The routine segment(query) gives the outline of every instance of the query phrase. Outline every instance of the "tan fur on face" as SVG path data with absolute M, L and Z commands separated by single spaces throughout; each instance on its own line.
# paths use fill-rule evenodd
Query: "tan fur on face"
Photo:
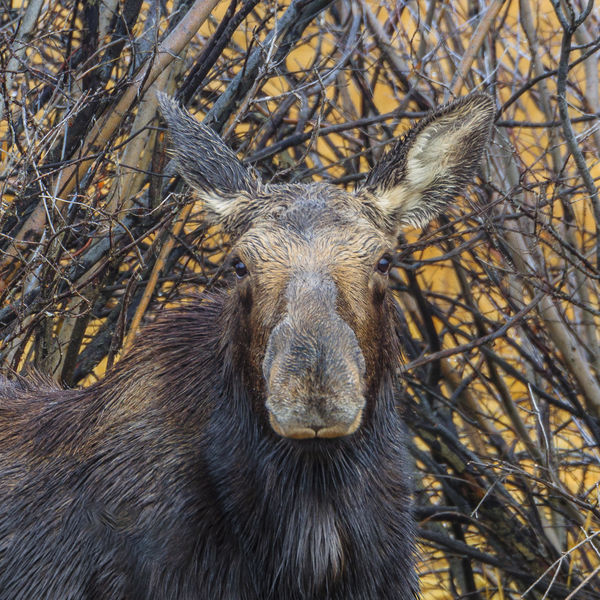
M 285 326 L 286 339 L 303 341 L 309 353 L 325 352 L 325 357 L 297 372 L 304 356 L 288 348 L 278 351 L 265 382 L 270 421 L 276 432 L 293 437 L 336 437 L 352 433 L 360 426 L 364 402 L 364 393 L 369 373 L 364 374 L 365 362 L 371 367 L 376 360 L 372 349 L 375 295 L 385 289 L 386 278 L 376 271 L 376 264 L 383 253 L 390 250 L 391 242 L 362 213 L 362 202 L 355 196 L 325 185 L 285 187 L 287 193 L 265 198 L 272 210 L 263 217 L 258 217 L 231 252 L 246 264 L 249 275 L 239 283 L 240 290 L 252 299 L 249 318 L 252 338 L 250 355 L 258 372 L 262 371 L 265 354 L 277 327 Z M 314 374 L 324 364 L 330 373 Z M 311 430 L 312 425 L 322 427 L 320 431 Z
M 316 184 L 309 186 L 284 186 L 271 196 L 261 198 L 258 204 L 266 214 L 258 216 L 249 230 L 238 241 L 231 252 L 246 262 L 252 286 L 256 293 L 252 295 L 260 305 L 254 309 L 261 325 L 268 327 L 279 320 L 283 292 L 292 274 L 300 270 L 329 273 L 338 286 L 341 296 L 360 320 L 365 313 L 368 301 L 366 288 L 381 255 L 392 248 L 395 241 L 381 232 L 364 216 L 362 201 L 353 195 L 323 184 Z

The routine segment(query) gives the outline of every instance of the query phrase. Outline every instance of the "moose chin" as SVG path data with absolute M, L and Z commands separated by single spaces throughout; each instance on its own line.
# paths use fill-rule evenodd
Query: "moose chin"
M 35 381 L 0 381 L 0 600 L 270 600 L 414 600 L 419 594 L 414 562 L 415 530 L 411 514 L 410 477 L 406 464 L 397 373 L 400 355 L 395 305 L 387 284 L 398 234 L 404 226 L 422 226 L 441 213 L 474 176 L 491 134 L 494 106 L 488 95 L 475 94 L 442 107 L 422 120 L 377 164 L 354 193 L 326 183 L 275 185 L 261 182 L 214 133 L 165 96 L 159 97 L 179 171 L 204 204 L 207 222 L 221 225 L 233 243 L 222 288 L 160 317 L 139 334 L 133 348 L 102 381 L 82 390 L 63 390 Z

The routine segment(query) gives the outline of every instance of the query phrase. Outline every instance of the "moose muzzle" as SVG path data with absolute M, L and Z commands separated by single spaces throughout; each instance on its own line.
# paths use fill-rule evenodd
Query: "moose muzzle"
M 263 371 L 267 385 L 266 406 L 272 428 L 281 436 L 298 439 L 313 438 L 333 438 L 349 435 L 360 427 L 365 404 L 364 387 L 365 362 L 354 332 L 336 311 L 336 287 L 331 278 L 312 274 L 304 274 L 293 279 L 288 286 L 287 295 L 288 302 L 287 313 L 270 335 L 263 364 Z

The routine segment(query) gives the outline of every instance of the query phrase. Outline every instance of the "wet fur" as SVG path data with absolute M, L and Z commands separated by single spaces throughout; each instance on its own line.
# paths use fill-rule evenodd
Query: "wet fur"
M 262 184 L 217 136 L 168 99 L 161 98 L 162 111 L 169 123 L 179 169 L 204 201 L 209 216 L 233 237 L 232 265 L 242 261 L 248 270 L 238 281 L 233 274 L 221 293 L 167 314 L 142 333 L 133 349 L 103 381 L 85 390 L 62 391 L 43 384 L 0 383 L 0 600 L 42 599 L 53 600 L 413 600 L 417 595 L 409 488 L 403 454 L 402 427 L 394 395 L 399 354 L 394 311 L 385 273 L 378 271 L 379 261 L 393 250 L 402 223 L 423 223 L 440 212 L 455 192 L 469 181 L 491 132 L 494 105 L 487 96 L 475 95 L 444 107 L 418 125 L 370 174 L 364 187 L 353 194 L 324 183 L 273 186 Z M 284 436 L 332 424 L 344 438 L 303 440 L 280 437 L 268 423 L 274 414 Z

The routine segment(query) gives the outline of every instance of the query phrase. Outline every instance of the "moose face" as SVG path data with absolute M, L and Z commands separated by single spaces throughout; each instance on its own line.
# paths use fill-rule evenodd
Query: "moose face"
M 252 339 L 250 356 L 258 357 L 266 391 L 266 406 L 273 429 L 281 435 L 294 438 L 335 437 L 350 434 L 359 427 L 365 402 L 366 377 L 375 371 L 376 348 L 372 348 L 373 327 L 379 327 L 381 305 L 384 299 L 393 241 L 376 227 L 362 212 L 362 204 L 355 196 L 323 184 L 278 187 L 258 202 L 272 209 L 263 217 L 258 217 L 234 245 L 231 261 L 237 276 L 237 286 L 243 305 L 248 306 Z
M 229 259 L 234 281 L 232 293 L 248 332 L 247 354 L 256 374 L 270 425 L 277 434 L 290 438 L 335 438 L 353 434 L 361 425 L 368 409 L 367 400 L 381 373 L 381 362 L 393 337 L 392 308 L 387 295 L 387 278 L 398 233 L 403 225 L 423 225 L 436 216 L 473 177 L 490 136 L 494 110 L 490 97 L 474 95 L 439 109 L 419 123 L 370 173 L 364 186 L 353 194 L 324 183 L 284 185 L 262 185 L 215 133 L 202 125 L 165 96 L 159 97 L 163 113 L 168 123 L 179 170 L 204 201 L 208 218 L 221 223 L 232 236 L 233 246 Z

